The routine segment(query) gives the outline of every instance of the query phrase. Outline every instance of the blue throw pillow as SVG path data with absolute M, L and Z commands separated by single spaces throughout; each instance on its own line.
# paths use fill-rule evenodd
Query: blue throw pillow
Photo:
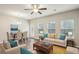
M 47 38 L 48 36 L 48 34 L 44 34 L 44 38 Z
M 33 53 L 29 51 L 25 48 L 20 48 L 20 53 L 23 54 L 31 54 Z
M 60 40 L 65 40 L 66 35 L 65 37 L 65 35 L 60 35 L 60 39 L 59 37 Z
M 17 44 L 16 40 L 11 40 L 9 41 L 10 43 L 11 48 L 12 47 L 16 47 L 17 45 Z

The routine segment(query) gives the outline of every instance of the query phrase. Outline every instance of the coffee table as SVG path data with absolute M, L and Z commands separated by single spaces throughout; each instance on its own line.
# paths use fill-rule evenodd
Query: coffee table
M 46 54 L 50 53 L 50 52 L 53 48 L 53 44 L 48 44 L 50 45 L 46 46 L 42 44 L 44 42 L 39 41 L 41 42 L 35 42 L 33 45 L 33 49 L 37 51 L 40 51 L 44 53 L 48 53 Z

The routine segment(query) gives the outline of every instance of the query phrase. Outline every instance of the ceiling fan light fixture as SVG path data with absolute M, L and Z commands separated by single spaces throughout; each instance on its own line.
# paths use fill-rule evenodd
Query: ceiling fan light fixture
M 43 13 L 39 10 L 47 10 L 47 8 L 39 8 L 39 4 L 32 4 L 32 9 L 23 9 L 26 10 L 32 10 L 31 14 L 36 13 L 42 14 Z
M 38 12 L 38 9 L 33 9 L 34 12 Z

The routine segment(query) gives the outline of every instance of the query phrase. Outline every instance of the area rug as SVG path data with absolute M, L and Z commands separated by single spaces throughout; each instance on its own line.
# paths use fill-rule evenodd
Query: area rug
M 50 53 L 51 54 L 64 54 L 66 50 L 66 48 L 59 46 L 53 46 L 53 48 Z

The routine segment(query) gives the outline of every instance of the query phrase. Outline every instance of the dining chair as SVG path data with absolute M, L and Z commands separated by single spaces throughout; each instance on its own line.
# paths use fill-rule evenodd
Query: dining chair
M 16 34 L 17 38 L 16 38 L 18 42 L 18 44 L 21 44 L 22 42 L 22 32 L 17 32 Z
M 27 32 L 23 32 L 22 36 L 23 34 L 23 40 L 24 44 L 28 39 L 27 36 Z

